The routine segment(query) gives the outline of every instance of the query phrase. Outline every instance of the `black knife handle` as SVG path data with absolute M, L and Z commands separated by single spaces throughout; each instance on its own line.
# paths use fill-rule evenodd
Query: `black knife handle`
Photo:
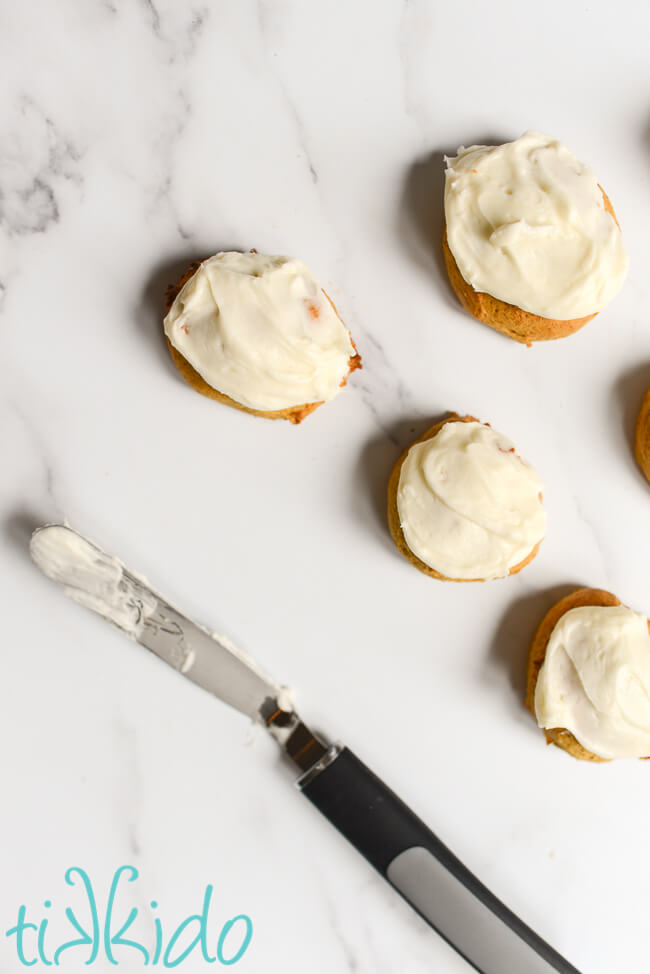
M 552 974 L 581 974 L 577 970 L 494 896 L 393 792 L 347 748 L 332 747 L 298 782 L 299 788 L 318 809 L 397 890 L 424 919 L 481 974 Z

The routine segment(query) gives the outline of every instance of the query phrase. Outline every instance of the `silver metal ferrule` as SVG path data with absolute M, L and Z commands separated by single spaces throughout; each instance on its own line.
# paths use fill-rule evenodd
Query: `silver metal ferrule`
M 329 746 L 321 757 L 297 779 L 296 786 L 302 790 L 309 784 L 323 771 L 333 763 L 342 751 L 342 746 L 337 744 Z
M 296 711 L 285 711 L 281 709 L 276 699 L 267 699 L 260 712 L 268 730 L 284 751 L 303 772 L 307 771 L 327 754 L 328 748 L 301 720 Z

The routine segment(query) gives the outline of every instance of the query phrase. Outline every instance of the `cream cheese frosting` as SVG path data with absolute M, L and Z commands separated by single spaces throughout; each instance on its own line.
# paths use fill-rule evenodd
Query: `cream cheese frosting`
M 403 535 L 410 550 L 430 568 L 451 579 L 486 579 L 504 576 L 527 557 L 544 536 L 546 517 L 541 497 L 543 485 L 536 471 L 517 454 L 512 442 L 486 425 L 478 422 L 449 421 L 434 436 L 411 447 L 401 467 L 397 495 L 397 508 Z
M 566 146 L 549 136 L 531 130 L 513 142 L 498 146 L 459 147 L 457 157 L 446 158 L 445 215 L 448 244 L 463 278 L 472 288 L 542 317 L 565 320 L 589 316 L 601 310 L 621 288 L 629 264 L 621 233 L 613 217 L 605 209 L 602 191 L 592 170 L 580 162 Z
M 133 637 L 140 633 L 148 616 L 155 612 L 158 601 L 154 595 L 132 581 L 137 576 L 125 572 L 124 566 L 118 559 L 108 555 L 86 539 L 65 525 L 49 525 L 35 531 L 30 542 L 30 553 L 35 563 L 49 578 L 63 586 L 64 593 L 78 603 L 100 614 Z M 139 579 L 146 586 L 146 579 Z
M 534 704 L 537 721 L 541 728 L 567 728 L 583 747 L 602 758 L 643 757 L 650 756 L 650 636 L 646 617 L 622 606 L 584 606 L 571 609 L 561 616 L 550 636 L 544 661 L 537 677 Z
M 204 261 L 176 297 L 164 321 L 165 334 L 171 343 L 210 386 L 244 406 L 261 411 L 274 411 L 331 399 L 338 393 L 349 370 L 349 360 L 355 353 L 349 334 L 328 298 L 311 272 L 300 260 L 254 253 L 227 252 L 218 254 Z

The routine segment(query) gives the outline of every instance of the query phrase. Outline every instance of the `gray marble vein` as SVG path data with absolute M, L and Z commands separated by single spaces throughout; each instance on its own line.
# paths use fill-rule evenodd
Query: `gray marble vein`
M 305 124 L 300 114 L 287 86 L 283 80 L 280 71 L 274 69 L 273 59 L 268 56 L 275 20 L 280 14 L 278 7 L 261 0 L 257 0 L 257 8 L 261 49 L 265 52 L 267 65 L 278 88 L 284 105 L 291 117 L 301 155 L 304 159 L 312 182 L 316 184 L 319 179 L 318 173 L 309 144 L 309 139 Z
M 399 374 L 378 337 L 356 318 L 351 327 L 362 356 L 363 370 L 354 373 L 349 382 L 350 388 L 361 399 L 372 418 L 373 424 L 392 442 L 399 445 L 395 429 L 395 422 L 406 414 L 413 414 L 415 410 L 413 396 L 406 383 Z
M 0 142 L 0 226 L 8 237 L 44 233 L 61 219 L 61 206 L 59 200 L 61 181 L 72 182 L 80 193 L 84 184 L 80 165 L 83 155 L 83 148 L 59 128 L 48 114 L 30 96 L 22 95 L 15 104 L 15 123 L 3 133 Z
M 167 50 L 167 64 L 186 63 L 195 53 L 210 13 L 209 5 L 191 6 L 162 4 L 156 0 L 141 0 L 142 8 L 150 34 Z
M 160 15 L 156 6 L 153 0 L 143 0 L 143 3 L 150 25 L 157 37 L 160 37 L 160 32 L 161 26 Z
M 117 800 L 119 804 L 120 820 L 125 829 L 127 849 L 133 860 L 137 860 L 141 853 L 141 844 L 139 820 L 139 808 L 142 789 L 141 772 L 138 761 L 136 727 L 117 715 L 113 722 L 116 744 L 119 754 L 120 779 Z
M 361 968 L 356 947 L 350 940 L 344 931 L 339 912 L 338 905 L 330 894 L 324 883 L 320 889 L 325 902 L 326 911 L 333 935 L 340 949 L 343 966 L 341 970 L 354 974 Z
M 609 584 L 609 568 L 608 570 L 609 559 L 605 550 L 601 536 L 593 519 L 585 512 L 584 507 L 578 495 L 574 494 L 573 500 L 577 517 L 586 529 L 598 560 L 597 571 L 596 573 L 597 577 L 604 580 L 601 584 Z
M 192 232 L 183 225 L 178 210 L 175 191 L 175 153 L 186 129 L 191 115 L 191 103 L 187 93 L 182 87 L 175 92 L 170 112 L 161 122 L 155 148 L 158 156 L 161 174 L 157 183 L 151 194 L 150 201 L 147 209 L 150 214 L 162 206 L 168 209 L 177 233 L 182 240 L 191 240 Z
M 402 94 L 405 115 L 412 121 L 422 143 L 426 145 L 430 145 L 431 129 L 429 117 L 424 107 L 421 86 L 420 50 L 424 39 L 426 39 L 428 32 L 425 28 L 426 16 L 418 0 L 403 0 L 398 36 L 398 49 L 401 74 Z
M 59 500 L 56 482 L 55 462 L 52 458 L 50 447 L 43 436 L 39 427 L 27 413 L 21 404 L 11 399 L 7 404 L 7 408 L 17 417 L 25 431 L 27 441 L 30 445 L 33 454 L 41 470 L 41 488 L 45 496 L 46 504 L 45 509 L 52 512 L 52 519 L 64 517 L 64 511 Z
M 152 130 L 152 148 L 157 164 L 158 178 L 146 187 L 148 199 L 147 214 L 152 215 L 162 207 L 167 209 L 179 238 L 184 241 L 191 240 L 194 232 L 183 223 L 178 204 L 175 167 L 177 151 L 193 115 L 193 102 L 191 86 L 188 79 L 188 68 L 197 51 L 211 12 L 208 7 L 203 6 L 186 10 L 167 6 L 159 8 L 152 0 L 143 0 L 149 19 L 152 34 L 163 46 L 165 52 L 165 75 L 166 85 L 169 89 L 169 97 L 161 114 Z

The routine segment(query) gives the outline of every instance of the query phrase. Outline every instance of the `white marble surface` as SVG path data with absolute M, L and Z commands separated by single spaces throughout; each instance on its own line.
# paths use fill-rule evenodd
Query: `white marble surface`
M 629 432 L 642 390 L 650 383 L 648 203 L 650 195 L 647 8 L 633 0 L 570 5 L 554 0 L 535 8 L 512 2 L 214 2 L 41 2 L 3 6 L 0 49 L 7 80 L 0 90 L 0 321 L 4 364 L 0 403 L 3 624 L 0 718 L 4 740 L 0 968 L 19 971 L 13 944 L 4 936 L 22 902 L 42 916 L 45 897 L 62 913 L 65 868 L 82 865 L 104 896 L 115 867 L 132 862 L 142 877 L 124 902 L 144 908 L 153 896 L 169 923 L 199 908 L 206 883 L 215 885 L 215 918 L 247 912 L 255 924 L 252 945 L 235 970 L 292 974 L 462 974 L 468 969 L 297 794 L 264 735 L 60 594 L 27 558 L 27 533 L 37 522 L 64 518 L 120 556 L 191 614 L 231 636 L 297 691 L 302 713 L 331 737 L 347 743 L 386 779 L 490 887 L 585 973 L 626 974 L 644 969 L 650 896 L 647 827 L 650 769 L 640 761 L 588 767 L 548 747 L 521 703 L 528 641 L 543 611 L 572 584 L 602 585 L 637 610 L 649 609 L 650 490 L 633 465 Z M 594 168 L 615 205 L 631 255 L 630 279 L 614 303 L 574 337 L 527 350 L 463 315 L 440 270 L 441 154 L 462 143 L 513 138 L 530 126 L 554 133 Z M 261 421 L 203 400 L 180 381 L 160 337 L 162 289 L 189 260 L 227 247 L 299 255 L 319 274 L 357 340 L 365 365 L 341 395 L 298 427 Z M 442 585 L 417 573 L 393 548 L 382 516 L 387 475 L 402 445 L 448 408 L 472 412 L 510 436 L 544 476 L 549 525 L 539 557 L 519 577 L 483 585 Z M 196 957 L 180 969 L 206 970 Z M 126 951 L 127 971 L 141 965 Z

